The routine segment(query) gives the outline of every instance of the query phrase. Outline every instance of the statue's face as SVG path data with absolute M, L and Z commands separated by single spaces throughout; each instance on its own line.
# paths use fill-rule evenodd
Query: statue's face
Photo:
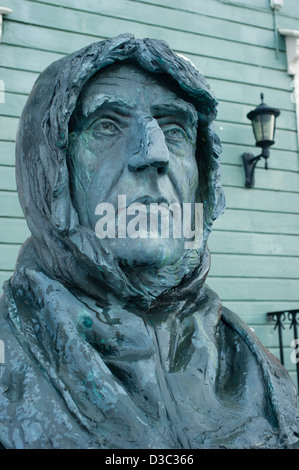
M 137 66 L 125 64 L 106 68 L 94 77 L 86 86 L 80 98 L 80 110 L 76 115 L 71 134 L 68 158 L 73 203 L 79 215 L 81 225 L 95 230 L 100 217 L 96 213 L 97 204 L 105 202 L 113 205 L 117 215 L 119 195 L 126 196 L 127 206 L 138 201 L 146 205 L 153 203 L 194 203 L 198 184 L 198 171 L 195 156 L 195 150 L 197 130 L 197 114 L 193 105 L 186 101 L 160 78 L 143 70 Z M 106 238 L 107 246 L 123 266 L 161 265 L 171 263 L 180 258 L 184 251 L 184 237 L 156 238 L 149 236 L 145 238 L 118 238 L 116 233 L 116 238 Z

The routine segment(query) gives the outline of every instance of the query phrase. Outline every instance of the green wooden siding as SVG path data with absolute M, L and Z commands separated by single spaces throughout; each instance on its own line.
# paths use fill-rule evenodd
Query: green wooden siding
M 292 79 L 287 73 L 287 68 L 284 37 L 278 37 L 278 55 L 276 51 L 273 16 L 269 0 L 127 0 L 41 0 L 2 0 L 1 5 L 12 8 L 13 13 L 4 18 L 2 43 L 0 47 L 0 78 L 5 83 L 5 102 L 0 104 L 0 284 L 11 275 L 20 245 L 30 235 L 18 202 L 14 173 L 14 142 L 19 117 L 33 84 L 39 73 L 51 62 L 92 42 L 125 32 L 131 32 L 140 37 L 153 37 L 166 40 L 176 51 L 187 56 L 208 79 L 219 101 L 219 114 L 215 125 L 223 144 L 223 180 L 227 201 L 227 210 L 216 222 L 209 244 L 212 255 L 212 264 L 208 282 L 219 294 L 224 304 L 239 314 L 254 330 L 265 346 L 278 356 L 277 333 L 267 321 L 266 312 L 299 307 L 299 166 L 295 106 L 291 99 Z M 276 143 L 271 152 L 268 171 L 263 170 L 262 161 L 257 165 L 255 189 L 245 189 L 241 155 L 244 151 L 258 151 L 253 145 L 253 135 L 246 114 L 258 104 L 261 91 L 265 94 L 265 102 L 280 108 L 281 114 L 277 121 Z M 285 0 L 284 5 L 277 15 L 277 24 L 279 28 L 299 29 L 299 0 Z M 286 365 L 294 379 L 296 366 L 290 362 L 290 347 L 286 353 Z M 291 345 L 292 333 L 287 331 L 287 346 Z

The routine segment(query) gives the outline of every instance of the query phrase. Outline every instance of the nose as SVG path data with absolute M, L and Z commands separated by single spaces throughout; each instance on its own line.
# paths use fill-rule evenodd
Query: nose
M 140 145 L 138 149 L 129 159 L 128 166 L 129 171 L 134 172 L 141 171 L 149 167 L 157 168 L 157 174 L 166 174 L 169 169 L 169 153 L 163 132 L 154 118 L 141 118 L 139 129 L 135 129 L 135 131 L 142 135 L 140 140 L 139 138 Z

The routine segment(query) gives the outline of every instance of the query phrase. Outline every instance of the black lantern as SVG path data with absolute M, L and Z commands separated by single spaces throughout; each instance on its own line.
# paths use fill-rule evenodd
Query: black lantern
M 265 169 L 269 168 L 267 160 L 270 154 L 269 149 L 274 143 L 275 126 L 276 120 L 280 113 L 280 111 L 267 105 L 263 102 L 264 98 L 264 94 L 261 94 L 262 103 L 246 115 L 252 122 L 253 130 L 257 146 L 262 148 L 262 153 L 256 157 L 250 153 L 244 153 L 242 156 L 245 172 L 245 186 L 250 187 L 254 187 L 254 170 L 257 163 L 261 157 L 265 158 Z

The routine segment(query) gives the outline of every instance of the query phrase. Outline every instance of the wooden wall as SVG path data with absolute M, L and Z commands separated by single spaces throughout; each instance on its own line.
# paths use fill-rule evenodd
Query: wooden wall
M 219 115 L 215 124 L 223 144 L 223 180 L 227 201 L 227 211 L 217 222 L 209 244 L 212 254 L 212 265 L 208 283 L 220 296 L 225 304 L 245 319 L 262 341 L 274 354 L 278 354 L 277 333 L 267 321 L 266 312 L 299 307 L 299 212 L 298 137 L 296 133 L 295 106 L 291 98 L 292 77 L 288 76 L 284 39 L 279 36 L 276 45 L 273 24 L 273 14 L 268 0 L 247 0 L 241 1 L 215 0 L 48 0 L 1 0 L 1 5 L 13 8 L 13 13 L 5 17 L 2 43 L 0 47 L 0 79 L 5 83 L 5 103 L 0 103 L 0 284 L 12 273 L 20 245 L 29 234 L 17 198 L 14 170 L 14 142 L 19 116 L 34 82 L 40 72 L 51 62 L 92 42 L 125 32 L 131 32 L 140 37 L 164 38 L 176 51 L 188 56 L 208 79 L 219 101 Z M 265 94 L 266 103 L 280 108 L 281 114 L 277 121 L 276 143 L 269 159 L 269 170 L 265 172 L 260 161 L 256 171 L 256 185 L 254 189 L 245 189 L 241 155 L 244 151 L 255 151 L 253 135 L 246 114 L 259 103 L 261 91 Z M 279 28 L 299 29 L 299 0 L 285 0 L 285 4 L 276 17 Z M 293 378 L 295 367 L 286 353 L 287 366 Z M 288 346 L 292 338 L 291 332 L 287 331 Z

